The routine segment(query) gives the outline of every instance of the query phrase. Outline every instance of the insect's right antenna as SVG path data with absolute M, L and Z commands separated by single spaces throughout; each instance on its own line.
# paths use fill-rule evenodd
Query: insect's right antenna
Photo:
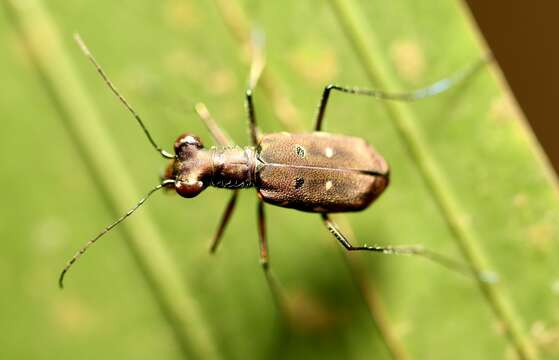
M 136 211 L 153 193 L 168 185 L 175 183 L 175 180 L 168 179 L 164 181 L 149 191 L 137 204 L 118 219 L 114 222 L 108 226 L 95 237 L 87 242 L 85 244 L 67 263 L 60 275 L 59 280 L 59 287 L 63 290 L 63 283 L 65 275 L 79 258 L 100 238 Z
M 163 157 L 171 159 L 176 157 L 158 146 L 145 126 L 139 115 L 135 111 L 127 101 L 118 91 L 107 75 L 101 67 L 97 62 L 81 38 L 79 34 L 75 34 L 74 37 L 75 40 L 85 55 L 93 64 L 105 82 L 111 90 L 119 99 L 129 111 L 133 115 L 144 132 L 148 139 L 152 145 Z

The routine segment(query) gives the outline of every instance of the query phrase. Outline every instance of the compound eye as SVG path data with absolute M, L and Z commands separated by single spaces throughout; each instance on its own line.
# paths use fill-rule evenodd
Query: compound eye
M 177 181 L 175 184 L 175 189 L 178 194 L 183 197 L 187 198 L 191 198 L 197 196 L 205 187 L 203 181 Z
M 178 137 L 176 141 L 175 142 L 174 146 L 176 153 L 182 146 L 186 145 L 190 145 L 194 146 L 198 149 L 204 148 L 203 147 L 203 145 L 199 137 L 191 133 L 185 133 Z

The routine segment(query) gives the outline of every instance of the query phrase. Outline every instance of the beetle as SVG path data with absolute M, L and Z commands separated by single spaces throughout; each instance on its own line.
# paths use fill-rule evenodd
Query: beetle
M 232 193 L 210 247 L 211 253 L 215 252 L 228 222 L 235 208 L 239 188 L 255 188 L 258 196 L 258 231 L 260 250 L 260 261 L 264 270 L 268 271 L 268 249 L 265 225 L 264 203 L 291 209 L 319 214 L 327 228 L 347 251 L 368 251 L 389 254 L 408 254 L 421 256 L 454 270 L 472 275 L 472 270 L 469 266 L 418 246 L 353 246 L 330 217 L 330 213 L 362 211 L 372 204 L 389 185 L 390 173 L 386 159 L 362 138 L 323 132 L 323 120 L 331 91 L 368 96 L 386 100 L 413 101 L 439 94 L 470 76 L 488 61 L 484 58 L 465 68 L 451 76 L 419 90 L 405 93 L 391 93 L 354 87 L 345 87 L 331 84 L 324 88 L 320 101 L 313 131 L 305 133 L 280 132 L 260 135 L 257 125 L 252 94 L 265 64 L 261 52 L 257 51 L 253 55 L 245 101 L 249 125 L 251 146 L 243 147 L 233 144 L 211 116 L 205 105 L 199 102 L 194 108 L 218 145 L 207 149 L 198 136 L 188 132 L 179 136 L 174 144 L 174 154 L 169 153 L 157 145 L 138 114 L 118 91 L 77 34 L 75 40 L 111 90 L 135 118 L 155 150 L 170 161 L 159 184 L 148 192 L 135 206 L 83 246 L 68 262 L 60 274 L 59 285 L 62 289 L 65 275 L 77 260 L 101 237 L 133 213 L 155 192 L 161 189 L 174 189 L 177 194 L 185 198 L 195 197 L 208 187 L 214 187 L 231 189 Z

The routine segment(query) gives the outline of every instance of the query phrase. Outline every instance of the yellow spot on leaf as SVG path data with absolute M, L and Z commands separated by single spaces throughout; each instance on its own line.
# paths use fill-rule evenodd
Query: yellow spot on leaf
M 235 78 L 230 70 L 226 69 L 220 69 L 215 71 L 210 75 L 207 83 L 209 92 L 210 92 L 216 95 L 222 95 L 230 93 L 236 85 Z
M 191 80 L 201 83 L 207 83 L 207 75 L 213 70 L 208 66 L 208 62 L 206 61 L 197 54 L 188 51 L 183 48 L 179 49 L 176 49 L 166 54 L 164 60 L 164 66 L 168 69 L 170 73 L 179 76 L 184 76 Z
M 520 117 L 517 110 L 516 106 L 510 97 L 506 95 L 502 95 L 492 101 L 489 114 L 491 118 L 497 121 L 508 121 L 516 119 Z
M 422 50 L 416 41 L 408 40 L 398 40 L 391 45 L 390 54 L 396 70 L 401 77 L 406 80 L 412 82 L 416 82 L 420 80 L 425 70 L 425 62 L 424 55 Z
M 335 52 L 332 48 L 322 45 L 318 45 L 313 42 L 296 49 L 290 54 L 288 61 L 295 71 L 299 73 L 306 80 L 319 85 L 324 85 L 333 81 L 337 73 L 337 61 Z
M 180 0 L 170 0 L 166 2 L 165 11 L 165 17 L 167 22 L 172 26 L 177 29 L 191 29 L 195 28 L 202 22 L 201 15 L 202 13 L 196 10 L 194 6 L 192 1 Z
M 55 325 L 65 333 L 70 334 L 76 334 L 88 332 L 92 326 L 94 321 L 94 317 L 86 306 L 80 301 L 74 298 L 64 297 L 65 298 L 54 303 L 52 309 L 52 315 Z
M 537 321 L 533 323 L 530 329 L 530 334 L 534 341 L 537 347 L 544 353 L 550 355 L 559 355 L 559 325 L 551 326 L 547 325 L 542 321 Z
M 513 199 L 513 203 L 515 207 L 521 208 L 526 206 L 528 202 L 528 196 L 527 198 L 526 194 L 520 193 L 518 194 L 516 194 Z
M 528 228 L 528 240 L 531 246 L 541 251 L 546 252 L 550 249 L 553 241 L 553 227 L 548 223 L 543 223 L 534 225 Z

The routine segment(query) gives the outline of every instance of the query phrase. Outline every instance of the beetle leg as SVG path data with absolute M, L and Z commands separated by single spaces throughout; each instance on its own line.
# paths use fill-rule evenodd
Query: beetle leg
M 253 32 L 251 40 L 251 60 L 248 84 L 248 87 L 245 94 L 246 98 L 246 106 L 249 123 L 250 135 L 252 144 L 256 146 L 258 144 L 259 132 L 256 124 L 256 120 L 253 101 L 253 92 L 263 71 L 265 63 L 264 52 L 263 53 L 264 41 L 263 34 L 259 32 Z
M 458 272 L 464 275 L 471 276 L 485 282 L 492 283 L 497 280 L 496 274 L 490 271 L 486 271 L 479 273 L 468 265 L 457 261 L 440 254 L 431 251 L 424 248 L 420 245 L 412 246 L 381 246 L 373 245 L 353 246 L 345 236 L 343 235 L 329 215 L 324 213 L 322 218 L 327 228 L 346 250 L 351 251 L 366 251 L 377 252 L 382 254 L 415 255 L 425 258 L 456 272 Z
M 258 216 L 258 230 L 260 249 L 260 261 L 275 304 L 284 316 L 289 317 L 289 311 L 284 294 L 279 284 L 273 274 L 269 266 L 268 246 L 265 223 L 264 202 L 258 197 L 258 206 L 257 210 Z
M 223 214 L 217 231 L 211 243 L 210 249 L 210 253 L 215 253 L 216 249 L 219 244 L 225 229 L 235 208 L 239 190 L 234 190 L 232 195 Z
M 408 92 L 392 93 L 381 90 L 368 89 L 356 87 L 346 87 L 333 84 L 329 84 L 324 88 L 319 105 L 315 123 L 315 131 L 321 131 L 323 119 L 331 91 L 335 90 L 346 93 L 369 96 L 385 100 L 404 101 L 411 102 L 437 95 L 464 81 L 473 75 L 493 59 L 491 56 L 486 56 L 447 77 L 423 88 Z
M 251 35 L 251 43 L 250 41 L 251 49 L 251 60 L 249 78 L 248 84 L 248 88 L 252 90 L 256 87 L 259 80 L 263 71 L 265 64 L 264 48 L 265 46 L 265 38 L 263 33 L 259 31 L 253 31 Z
M 246 104 L 247 114 L 249 122 L 249 127 L 251 143 L 255 146 L 258 144 L 259 132 L 258 128 L 257 128 L 254 108 L 253 101 L 252 92 L 254 92 L 250 88 L 246 90 Z
M 214 139 L 218 144 L 223 146 L 228 145 L 233 143 L 230 137 L 226 133 L 223 129 L 221 129 L 215 120 L 211 115 L 205 104 L 200 102 L 195 105 L 195 110 L 207 128 Z
M 230 138 L 218 125 L 209 112 L 204 103 L 197 103 L 195 106 L 195 110 L 210 132 L 215 141 L 219 144 L 223 146 L 233 143 Z M 238 195 L 238 190 L 234 190 L 232 195 L 223 214 L 217 231 L 210 245 L 210 253 L 215 253 L 219 244 L 225 229 L 235 208 L 236 202 Z
M 268 264 L 269 260 L 268 255 L 268 246 L 266 232 L 265 222 L 264 203 L 261 199 L 258 199 L 258 210 L 257 208 L 258 216 L 258 231 L 260 250 L 260 262 L 265 272 L 268 270 Z

